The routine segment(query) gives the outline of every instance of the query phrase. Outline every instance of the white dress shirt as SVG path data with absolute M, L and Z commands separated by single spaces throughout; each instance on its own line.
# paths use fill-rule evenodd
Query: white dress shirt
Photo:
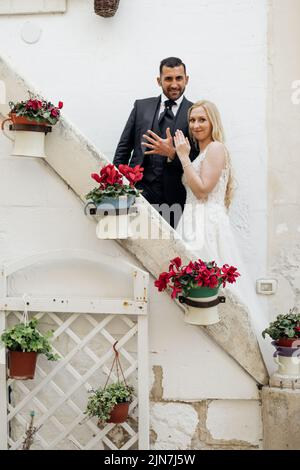
M 171 109 L 175 117 L 179 109 L 179 107 L 183 99 L 183 95 L 182 95 L 176 100 L 174 100 L 176 104 L 177 105 L 173 105 Z M 165 101 L 169 100 L 169 98 L 164 95 L 164 92 L 161 96 L 161 100 L 159 112 L 158 117 L 158 119 L 160 115 L 165 109 Z

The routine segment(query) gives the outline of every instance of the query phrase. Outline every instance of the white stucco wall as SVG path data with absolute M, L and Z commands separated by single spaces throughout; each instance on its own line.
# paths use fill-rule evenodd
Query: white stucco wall
M 215 101 L 221 110 L 232 156 L 238 187 L 232 210 L 232 219 L 235 225 L 240 245 L 254 280 L 265 275 L 266 255 L 266 133 L 265 128 L 267 60 L 267 2 L 263 0 L 227 0 L 223 2 L 215 0 L 190 0 L 186 3 L 179 0 L 122 0 L 115 18 L 105 19 L 93 14 L 93 4 L 84 0 L 70 0 L 68 6 L 67 13 L 59 15 L 9 16 L 0 17 L 0 49 L 27 78 L 45 95 L 54 100 L 63 100 L 65 104 L 64 112 L 103 153 L 112 158 L 119 137 L 135 99 L 159 94 L 156 79 L 159 60 L 172 54 L 181 57 L 187 65 L 190 81 L 186 94 L 193 101 L 204 97 Z M 28 21 L 42 30 L 40 40 L 33 44 L 27 44 L 21 38 L 22 31 Z M 172 31 L 165 37 L 166 24 L 171 25 Z
M 11 261 L 34 253 L 57 249 L 83 249 L 109 254 L 117 258 L 121 256 L 133 261 L 127 253 L 113 241 L 99 241 L 95 235 L 95 224 L 84 215 L 82 204 L 49 167 L 45 162 L 39 159 L 8 156 L 10 146 L 2 135 L 0 141 L 1 187 L 0 192 L 1 210 L 0 225 L 0 261 Z M 158 293 L 151 277 L 150 294 L 150 333 L 151 365 L 162 365 L 165 375 L 163 383 L 165 390 L 163 398 L 169 399 L 232 398 L 257 398 L 257 390 L 254 382 L 245 371 L 198 328 L 183 323 L 183 315 L 167 295 Z M 82 295 L 128 296 L 132 295 L 130 282 L 125 282 L 122 276 L 111 272 L 94 272 L 92 267 L 82 266 L 82 270 L 70 279 L 71 266 L 66 266 L 64 276 L 56 277 L 53 273 L 41 268 L 36 276 L 33 269 L 23 274 L 15 275 L 11 288 L 13 293 L 20 295 L 25 291 L 49 294 L 53 291 L 57 294 L 69 294 L 78 292 L 79 287 Z M 200 376 L 206 374 L 208 361 L 212 366 L 212 372 L 204 382 Z M 196 376 L 193 371 L 196 363 L 198 372 Z M 118 278 L 120 287 L 116 293 L 116 286 Z M 174 357 L 178 359 L 174 368 Z M 179 344 L 182 352 L 178 355 Z M 182 370 L 178 376 L 178 366 Z
M 276 295 L 270 298 L 270 309 L 273 318 L 280 313 L 288 313 L 289 309 L 300 306 L 300 229 L 299 225 L 300 207 L 300 197 L 298 177 L 300 167 L 299 158 L 300 135 L 299 131 L 300 113 L 299 92 L 299 81 L 295 89 L 292 85 L 300 79 L 300 30 L 299 26 L 300 4 L 299 0 L 272 0 L 269 19 L 270 60 L 269 69 L 268 121 L 269 141 L 269 170 L 268 174 L 269 190 L 269 224 L 268 228 L 269 250 L 269 272 L 279 281 L 279 288 Z

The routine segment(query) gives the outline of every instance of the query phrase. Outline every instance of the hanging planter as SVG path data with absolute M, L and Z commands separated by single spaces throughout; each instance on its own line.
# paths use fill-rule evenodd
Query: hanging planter
M 114 16 L 118 8 L 120 0 L 94 0 L 94 10 L 97 15 L 104 17 L 110 17 Z
M 37 357 L 37 352 L 8 351 L 8 377 L 20 380 L 33 379 L 35 374 L 36 365 Z
M 100 239 L 126 239 L 131 237 L 132 233 L 130 225 L 130 215 L 132 212 L 131 208 L 135 201 L 135 196 L 121 196 L 117 199 L 109 198 L 103 198 L 102 202 L 96 205 L 94 202 L 88 202 L 85 207 L 85 212 L 86 214 L 89 207 L 90 214 L 95 214 L 101 217 L 96 228 L 96 236 Z
M 46 156 L 44 147 L 45 143 L 45 135 L 52 131 L 52 125 L 56 124 L 60 116 L 60 110 L 63 106 L 63 102 L 59 102 L 56 108 L 52 103 L 30 93 L 30 99 L 26 101 L 21 101 L 16 103 L 10 102 L 11 111 L 8 116 L 1 124 L 2 131 L 5 136 L 14 143 L 12 153 L 15 156 L 25 156 L 43 158 Z M 10 123 L 9 127 L 5 129 L 5 123 Z
M 100 427 L 105 423 L 110 423 L 119 424 L 125 422 L 128 417 L 129 406 L 132 401 L 134 390 L 132 386 L 127 385 L 126 381 L 119 358 L 119 354 L 116 348 L 117 342 L 115 342 L 113 346 L 115 356 L 108 376 L 104 387 L 95 390 L 91 390 L 87 405 L 85 412 L 89 417 L 98 417 L 98 426 Z M 117 382 L 107 385 L 114 367 L 116 368 L 117 378 Z M 120 372 L 122 375 L 124 382 L 120 382 Z
M 42 335 L 37 329 L 38 321 L 35 317 L 28 322 L 27 312 L 25 309 L 23 316 L 23 321 L 22 321 L 11 328 L 7 328 L 1 336 L 1 340 L 8 350 L 8 377 L 19 380 L 34 379 L 37 357 L 38 354 L 45 354 L 48 360 L 54 361 L 58 360 L 59 356 L 52 353 L 52 347 L 49 341 L 52 332 L 50 331 Z
M 194 261 L 190 261 L 187 266 L 182 266 L 181 258 L 178 257 L 170 261 L 169 271 L 161 273 L 155 283 L 159 291 L 163 291 L 169 286 L 172 290 L 171 298 L 178 298 L 179 302 L 187 306 L 185 313 L 185 322 L 195 325 L 201 325 L 205 326 L 214 324 L 220 321 L 217 305 L 225 302 L 225 297 L 218 295 L 218 290 L 222 284 L 224 288 L 227 282 L 233 284 L 240 275 L 235 267 L 226 264 L 219 268 L 215 262 L 205 262 L 201 260 Z
M 84 208 L 85 214 L 89 213 L 100 217 L 99 221 L 96 228 L 96 236 L 100 239 L 123 239 L 130 238 L 132 235 L 130 224 L 130 214 L 138 212 L 132 207 L 140 192 L 134 187 L 135 183 L 141 180 L 143 176 L 143 169 L 138 164 L 135 168 L 131 168 L 127 165 L 120 165 L 118 171 L 111 163 L 102 168 L 99 174 L 92 174 L 91 177 L 99 183 L 99 187 L 92 190 L 86 196 L 88 201 Z M 124 175 L 130 184 L 126 184 L 123 180 Z

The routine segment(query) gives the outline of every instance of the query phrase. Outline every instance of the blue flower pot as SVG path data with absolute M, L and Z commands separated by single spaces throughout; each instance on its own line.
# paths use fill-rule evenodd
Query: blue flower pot
M 131 195 L 127 196 L 122 196 L 118 198 L 114 198 L 108 197 L 103 199 L 103 201 L 99 204 L 97 204 L 97 208 L 100 208 L 104 210 L 108 210 L 113 208 L 116 209 L 126 209 L 130 207 L 135 201 L 135 197 L 134 195 Z

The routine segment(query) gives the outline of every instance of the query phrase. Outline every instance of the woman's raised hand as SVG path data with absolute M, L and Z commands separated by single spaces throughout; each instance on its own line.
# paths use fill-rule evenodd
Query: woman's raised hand
M 177 154 L 182 163 L 186 161 L 189 157 L 190 152 L 191 148 L 188 138 L 186 138 L 181 130 L 177 130 L 174 137 L 174 142 Z

